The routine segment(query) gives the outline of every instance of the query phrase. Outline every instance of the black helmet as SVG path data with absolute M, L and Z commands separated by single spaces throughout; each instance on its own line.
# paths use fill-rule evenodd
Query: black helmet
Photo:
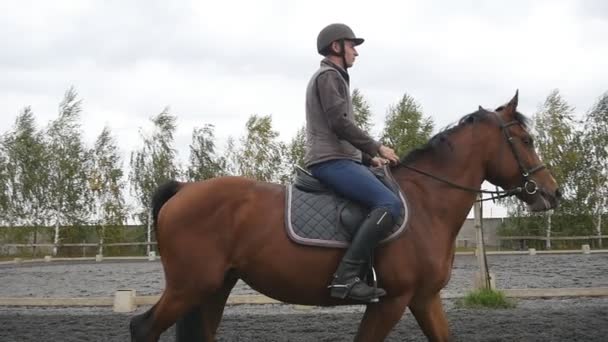
M 350 40 L 354 41 L 355 45 L 361 45 L 365 40 L 361 38 L 357 38 L 351 28 L 344 24 L 339 23 L 335 23 L 327 26 L 321 30 L 317 38 L 317 51 L 321 54 L 330 46 L 332 42 L 339 40 Z

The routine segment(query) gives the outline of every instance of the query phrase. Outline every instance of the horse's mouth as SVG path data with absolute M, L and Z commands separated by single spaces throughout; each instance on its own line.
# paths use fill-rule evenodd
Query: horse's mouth
M 531 200 L 528 204 L 528 209 L 533 212 L 548 211 L 546 210 L 554 209 L 558 207 L 559 203 L 557 196 L 549 194 L 548 192 L 543 189 L 538 189 L 537 193 L 531 196 Z

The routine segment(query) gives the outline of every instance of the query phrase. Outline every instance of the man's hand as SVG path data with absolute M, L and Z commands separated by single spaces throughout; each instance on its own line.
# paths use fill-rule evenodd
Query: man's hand
M 387 146 L 383 145 L 382 144 L 378 151 L 379 155 L 393 164 L 398 164 L 399 160 L 399 158 L 395 153 L 393 149 Z
M 376 157 L 372 158 L 370 163 L 372 167 L 380 167 L 384 165 L 389 163 L 389 161 L 388 160 L 381 157 Z

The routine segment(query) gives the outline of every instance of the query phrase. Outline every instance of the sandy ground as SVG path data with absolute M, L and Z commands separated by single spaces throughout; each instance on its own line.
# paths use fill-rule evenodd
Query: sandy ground
M 516 309 L 500 310 L 476 310 L 455 308 L 452 301 L 444 301 L 454 341 L 608 341 L 608 298 L 571 298 L 573 299 L 520 300 Z M 217 341 L 352 341 L 362 314 L 362 307 L 349 307 L 333 309 L 302 309 L 287 305 L 259 305 L 255 306 L 235 306 L 227 308 Z M 128 321 L 132 315 L 112 313 L 110 308 L 57 308 L 51 309 L 29 308 L 0 308 L 0 341 L 129 341 Z M 406 313 L 386 341 L 426 341 L 411 314 Z M 161 341 L 174 341 L 174 329 L 172 328 L 162 336 Z M 137 313 L 147 309 L 141 307 Z
M 64 297 L 113 296 L 116 289 L 135 289 L 138 295 L 160 294 L 165 285 L 161 262 L 157 261 L 121 262 L 105 262 L 97 263 L 93 261 L 84 263 L 63 262 L 11 265 L 0 265 L 0 297 Z M 608 287 L 608 254 L 575 255 L 552 255 L 488 256 L 490 271 L 495 274 L 497 288 L 556 288 L 579 287 Z M 456 256 L 451 279 L 444 292 L 449 294 L 462 293 L 472 288 L 474 275 L 477 270 L 477 259 L 472 256 Z M 256 293 L 243 283 L 238 283 L 232 294 L 249 294 Z

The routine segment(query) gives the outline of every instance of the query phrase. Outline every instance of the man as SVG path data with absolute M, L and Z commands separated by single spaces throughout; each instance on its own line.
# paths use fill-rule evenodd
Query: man
M 371 287 L 360 279 L 367 271 L 367 265 L 375 246 L 388 230 L 392 228 L 401 211 L 401 200 L 379 181 L 364 164 L 379 166 L 388 162 L 397 163 L 399 159 L 393 150 L 372 138 L 355 124 L 352 102 L 350 95 L 348 67 L 352 67 L 358 54 L 356 47 L 363 43 L 364 39 L 356 37 L 352 30 L 344 24 L 331 24 L 320 31 L 317 40 L 317 50 L 324 58 L 319 69 L 312 77 L 307 87 L 306 100 L 306 131 L 307 145 L 305 159 L 305 165 L 315 177 L 339 194 L 367 206 L 371 210 L 356 232 L 350 245 L 342 259 L 330 284 L 331 296 L 338 298 L 348 298 L 364 302 L 370 302 L 387 293 L 383 289 Z

